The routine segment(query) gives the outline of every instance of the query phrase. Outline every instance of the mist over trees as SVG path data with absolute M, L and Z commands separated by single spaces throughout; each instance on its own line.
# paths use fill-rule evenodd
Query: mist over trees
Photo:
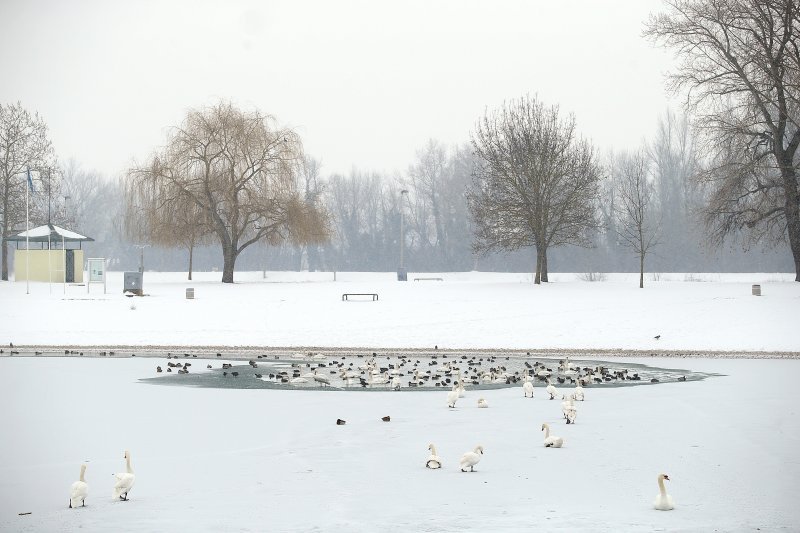
M 560 118 L 558 106 L 548 107 L 535 98 L 525 97 L 505 104 L 500 110 L 487 113 L 476 126 L 472 141 L 478 161 L 474 168 L 475 179 L 468 195 L 470 210 L 476 225 L 474 251 L 481 253 L 499 250 L 512 251 L 533 245 L 537 252 L 535 283 L 548 282 L 547 252 L 550 247 L 569 245 L 591 247 L 591 231 L 598 228 L 595 206 L 602 172 L 593 147 L 586 141 L 578 137 L 575 118 Z
M 142 257 L 148 270 L 202 270 L 221 270 L 223 282 L 233 282 L 234 270 L 394 271 L 400 264 L 401 241 L 409 271 L 436 272 L 473 270 L 531 272 L 534 281 L 548 281 L 548 272 L 639 272 L 642 287 L 647 272 L 794 271 L 800 282 L 800 42 L 800 10 L 794 0 L 668 0 L 666 12 L 652 16 L 645 26 L 644 36 L 677 52 L 680 61 L 668 84 L 687 97 L 686 115 L 666 110 L 639 146 L 601 153 L 579 136 L 573 118 L 528 96 L 512 100 L 477 119 L 475 130 L 463 132 L 468 143 L 450 146 L 432 138 L 422 144 L 405 170 L 391 174 L 355 167 L 345 173 L 328 173 L 324 161 L 304 152 L 299 134 L 259 111 L 244 111 L 226 102 L 189 112 L 181 124 L 170 130 L 165 146 L 115 180 L 92 171 L 90 161 L 60 163 L 48 137 L 45 119 L 17 104 L 0 104 L 0 229 L 2 233 L 2 279 L 8 278 L 6 237 L 25 230 L 25 193 L 28 167 L 38 193 L 31 199 L 31 226 L 51 221 L 94 238 L 89 255 L 108 258 L 111 270 L 134 270 Z
M 42 187 L 42 176 L 47 176 L 45 181 L 48 194 L 53 190 L 53 180 L 58 178 L 55 154 L 47 133 L 47 125 L 37 113 L 31 113 L 18 102 L 16 104 L 0 105 L 0 240 L 0 258 L 1 280 L 8 280 L 8 247 L 6 238 L 25 230 L 26 216 L 26 190 L 29 186 L 27 178 L 30 172 L 31 180 L 39 182 L 38 188 Z
M 796 281 L 800 281 L 800 191 L 798 184 L 800 133 L 800 7 L 796 0 L 733 0 L 724 2 L 701 0 L 668 0 L 668 12 L 651 16 L 645 35 L 677 52 L 680 62 L 670 77 L 673 90 L 688 90 L 688 100 L 707 158 L 707 165 L 698 175 L 709 194 L 704 216 L 712 241 L 719 243 L 733 235 L 742 235 L 753 242 L 788 243 L 793 255 Z
M 260 241 L 275 243 L 286 240 L 301 243 L 325 239 L 327 231 L 324 216 L 298 189 L 297 173 L 303 159 L 300 139 L 294 131 L 276 126 L 274 119 L 257 111 L 244 112 L 227 103 L 221 102 L 212 107 L 190 111 L 182 124 L 174 130 L 165 148 L 154 155 L 147 164 L 129 169 L 127 180 L 126 222 L 138 225 L 144 219 L 144 236 L 154 243 L 186 246 L 192 253 L 196 243 L 205 236 L 213 236 L 222 249 L 222 283 L 232 283 L 237 257 L 248 247 Z

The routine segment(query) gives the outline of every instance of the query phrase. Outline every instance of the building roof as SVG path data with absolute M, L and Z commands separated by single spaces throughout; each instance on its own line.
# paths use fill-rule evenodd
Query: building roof
M 5 238 L 9 242 L 24 242 L 27 240 L 30 242 L 45 242 L 52 241 L 79 242 L 94 241 L 94 239 L 52 224 L 47 224 L 23 232 L 17 235 Z

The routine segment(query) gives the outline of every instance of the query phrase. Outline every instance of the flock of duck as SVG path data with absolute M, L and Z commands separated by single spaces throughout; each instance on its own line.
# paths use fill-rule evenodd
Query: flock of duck
M 554 385 L 584 385 L 626 381 L 643 381 L 640 375 L 627 369 L 611 369 L 605 366 L 581 367 L 568 363 L 568 367 L 556 372 L 544 363 L 523 361 L 524 368 L 507 363 L 511 357 L 502 358 L 495 355 L 482 356 L 452 355 L 430 355 L 428 359 L 410 355 L 386 356 L 385 360 L 376 353 L 338 356 L 330 359 L 324 353 L 296 353 L 286 362 L 269 360 L 267 370 L 259 370 L 260 359 L 267 357 L 261 355 L 247 362 L 254 370 L 255 378 L 271 384 L 294 386 L 330 386 L 340 388 L 388 389 L 397 390 L 404 388 L 449 388 L 456 382 L 476 386 L 511 386 L 521 383 L 530 383 L 535 380 Z M 167 361 L 166 372 L 188 374 L 191 363 Z M 222 363 L 222 378 L 235 378 L 240 376 L 240 370 L 233 370 L 232 363 Z M 168 359 L 178 359 L 178 355 L 167 354 Z M 164 370 L 159 364 L 155 371 L 161 374 Z M 654 377 L 648 381 L 656 383 L 660 380 Z M 205 368 L 213 369 L 210 364 Z
M 574 401 L 585 401 L 585 394 L 583 385 L 590 383 L 586 378 L 593 375 L 592 372 L 582 375 L 577 367 L 571 363 L 568 358 L 559 362 L 558 373 L 563 376 L 567 376 L 576 386 L 572 393 L 561 395 L 562 401 L 561 405 L 563 417 L 567 424 L 575 424 L 577 416 L 577 408 Z M 657 480 L 659 492 L 653 504 L 654 508 L 658 510 L 674 510 L 674 504 L 672 498 L 666 491 L 663 480 L 669 480 L 669 476 L 665 474 L 659 474 Z M 459 464 L 461 472 L 474 472 L 475 467 L 480 461 L 484 453 L 483 445 L 478 445 L 472 450 L 466 452 L 460 457 Z M 539 363 L 535 363 L 530 367 L 535 376 L 547 382 L 545 390 L 551 401 L 560 395 L 557 389 L 549 380 L 553 372 Z M 447 394 L 447 408 L 455 408 L 456 402 L 465 395 L 464 383 L 458 370 L 458 377 Z M 543 422 L 541 429 L 544 433 L 544 448 L 561 448 L 564 444 L 564 438 L 550 434 L 550 425 Z M 524 398 L 534 398 L 533 379 L 529 370 L 524 370 L 521 377 Z M 436 451 L 435 445 L 431 443 L 428 447 L 430 454 L 425 463 L 426 468 L 433 469 L 442 469 L 443 462 Z M 484 398 L 479 398 L 478 407 L 489 407 Z
M 114 474 L 115 482 L 113 489 L 112 498 L 127 501 L 129 492 L 135 481 L 135 475 L 131 465 L 131 455 L 127 449 L 124 453 L 124 458 L 126 462 L 126 471 Z M 80 475 L 79 480 L 73 483 L 70 488 L 69 508 L 85 507 L 85 501 L 88 495 L 89 486 L 85 479 L 85 473 L 87 468 L 87 464 L 82 464 L 80 470 Z

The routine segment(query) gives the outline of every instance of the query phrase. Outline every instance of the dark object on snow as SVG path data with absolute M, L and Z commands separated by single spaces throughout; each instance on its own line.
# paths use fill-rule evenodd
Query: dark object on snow
M 162 371 L 162 368 L 159 366 L 157 366 L 157 370 L 155 370 L 159 373 L 163 372 Z
M 29 515 L 33 513 L 31 512 L 22 512 L 17 514 L 20 516 Z
M 345 425 L 346 423 L 346 421 L 341 419 L 337 419 L 336 424 L 337 425 Z
M 381 418 L 381 420 L 385 422 L 389 422 L 390 420 L 390 416 L 388 415 Z
M 655 340 L 659 340 L 661 336 L 660 334 L 655 336 L 654 337 Z
M 686 376 L 682 376 L 680 377 L 679 377 L 677 381 L 681 382 L 685 382 L 686 380 Z
M 652 383 L 657 383 L 660 381 L 656 378 L 653 378 L 649 381 Z

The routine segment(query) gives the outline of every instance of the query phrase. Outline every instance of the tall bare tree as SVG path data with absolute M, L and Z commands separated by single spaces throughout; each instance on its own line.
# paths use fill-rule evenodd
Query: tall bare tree
M 598 227 L 595 205 L 602 171 L 595 152 L 589 142 L 578 137 L 574 117 L 560 118 L 557 106 L 547 107 L 536 98 L 524 97 L 506 104 L 498 111 L 488 112 L 480 119 L 472 136 L 472 143 L 479 161 L 468 199 L 471 213 L 476 223 L 474 249 L 478 252 L 497 250 L 512 250 L 535 245 L 537 253 L 535 284 L 548 281 L 547 252 L 550 247 L 568 244 L 590 246 L 589 231 Z
M 164 149 L 153 156 L 149 163 L 130 170 L 127 177 L 132 181 L 131 188 L 151 198 L 153 204 L 146 209 L 196 209 L 199 224 L 206 224 L 222 247 L 223 261 L 222 282 L 232 284 L 236 259 L 245 248 L 259 241 L 274 243 L 289 240 L 300 242 L 326 238 L 323 213 L 305 200 L 297 185 L 296 173 L 302 161 L 302 150 L 299 136 L 290 129 L 277 127 L 273 118 L 257 111 L 245 112 L 228 103 L 221 102 L 214 106 L 190 111 L 183 123 L 172 132 Z
M 654 190 L 653 183 L 649 178 L 648 159 L 641 151 L 630 154 L 621 154 L 615 167 L 618 173 L 613 177 L 617 184 L 615 188 L 617 197 L 616 214 L 616 229 L 622 245 L 630 249 L 638 256 L 640 271 L 639 287 L 644 288 L 644 269 L 646 256 L 658 243 L 660 224 L 656 214 L 654 202 Z
M 16 232 L 24 229 L 25 217 L 25 189 L 27 185 L 27 169 L 32 170 L 33 179 L 39 178 L 43 175 L 54 176 L 55 158 L 51 142 L 47 135 L 47 126 L 38 113 L 31 114 L 18 101 L 16 104 L 0 105 L 0 241 L 0 260 L 2 272 L 2 280 L 8 280 L 8 247 L 5 239 Z
M 719 243 L 733 233 L 746 229 L 753 239 L 787 240 L 794 258 L 796 281 L 800 281 L 800 191 L 798 187 L 800 132 L 800 4 L 795 0 L 667 0 L 668 12 L 651 16 L 644 33 L 654 41 L 675 49 L 682 61 L 670 78 L 671 89 L 688 91 L 687 105 L 695 114 L 695 124 L 702 134 L 711 165 L 699 176 L 710 189 L 710 200 L 706 209 L 706 222 L 712 232 L 712 239 Z

